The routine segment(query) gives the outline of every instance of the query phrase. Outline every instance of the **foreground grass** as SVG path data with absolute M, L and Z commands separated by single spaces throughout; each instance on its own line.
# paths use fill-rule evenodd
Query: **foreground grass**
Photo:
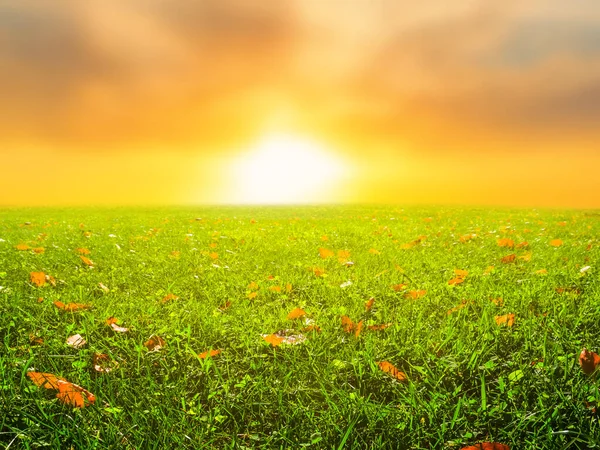
M 596 382 L 582 374 L 576 359 L 583 346 L 596 351 L 600 345 L 600 288 L 597 265 L 600 254 L 600 213 L 579 211 L 488 210 L 313 207 L 309 208 L 244 208 L 120 210 L 4 210 L 0 216 L 0 444 L 16 448 L 404 448 L 409 449 L 458 448 L 480 441 L 500 441 L 516 449 L 592 448 L 600 444 L 600 428 L 592 407 L 599 395 Z M 35 387 L 26 375 L 32 370 L 57 374 L 92 391 L 97 397 L 95 404 L 79 410 L 62 404 L 51 393 Z M 304 325 L 285 319 L 295 306 L 302 308 L 322 331 L 305 332 L 308 339 L 300 345 L 272 348 L 260 336 L 288 328 L 300 333 Z M 358 337 L 343 332 L 340 315 L 369 324 L 393 323 L 383 331 L 364 330 Z M 105 353 L 119 365 L 110 374 L 93 371 L 93 353 Z M 403 384 L 378 369 L 377 363 L 386 360 L 406 373 L 409 381 Z M 57 278 L 56 286 L 34 287 L 28 275 L 39 270 Z M 92 310 L 65 313 L 52 304 L 56 301 L 92 304 Z M 150 353 L 143 344 L 154 333 L 167 341 L 164 349 Z M 78 332 L 89 342 L 79 350 L 66 346 L 66 338 Z M 113 315 L 130 331 L 116 334 L 104 322 Z M 498 326 L 495 316 L 515 313 L 515 326 Z M 497 246 L 502 237 L 529 244 L 515 249 Z M 462 284 L 449 285 L 456 268 L 469 271 Z M 75 249 L 88 248 L 94 267 L 85 265 Z M 223 351 L 213 358 L 200 359 L 197 354 L 211 348 Z M 43 254 L 14 248 L 21 243 L 44 248 Z M 339 250 L 349 251 L 350 266 L 338 262 Z M 332 249 L 337 256 L 321 259 L 318 248 Z M 426 290 L 420 299 L 405 298 L 409 290 Z M 515 253 L 515 262 L 503 264 L 500 258 Z M 375 298 L 372 311 L 365 310 L 365 300 Z M 554 238 L 563 240 L 558 248 L 549 244 Z M 325 270 L 325 276 L 315 276 L 314 267 Z M 218 308 L 229 300 L 232 306 L 223 311 Z M 167 293 L 179 298 L 162 302 Z

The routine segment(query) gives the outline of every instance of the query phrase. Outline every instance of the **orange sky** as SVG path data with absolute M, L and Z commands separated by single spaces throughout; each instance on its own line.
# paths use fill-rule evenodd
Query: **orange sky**
M 388 0 L 111 0 L 76 2 L 69 0 L 0 0 L 0 205 L 149 204 L 233 203 L 240 199 L 236 168 L 269 134 L 282 132 L 316 143 L 346 170 L 318 194 L 306 194 L 305 202 L 364 202 L 600 207 L 600 4 L 595 0 L 541 0 L 492 2 L 487 0 L 422 1 Z M 273 170 L 294 171 L 298 166 Z

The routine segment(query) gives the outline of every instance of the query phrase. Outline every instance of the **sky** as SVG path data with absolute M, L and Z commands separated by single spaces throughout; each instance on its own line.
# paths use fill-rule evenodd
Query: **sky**
M 539 0 L 494 2 L 487 0 L 189 0 L 0 0 L 0 206 L 268 203 L 340 203 L 463 204 L 510 206 L 600 208 L 600 3 L 596 0 Z

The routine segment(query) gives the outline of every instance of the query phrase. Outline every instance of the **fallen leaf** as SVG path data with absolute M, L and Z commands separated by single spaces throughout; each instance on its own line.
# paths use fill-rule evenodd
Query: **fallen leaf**
M 220 257 L 219 256 L 217 252 L 211 252 L 210 254 L 209 252 L 209 257 L 214 260 L 216 260 Z
M 218 310 L 222 312 L 230 308 L 232 303 L 231 301 L 226 301 L 226 302 L 218 307 Z
M 459 269 L 454 269 L 454 272 L 456 276 L 460 278 L 464 278 L 468 276 L 469 272 L 467 270 Z
M 393 285 L 392 288 L 395 291 L 401 291 L 407 288 L 407 285 L 402 283 L 398 283 L 400 284 Z
M 362 320 L 358 322 L 355 327 L 355 337 L 357 337 L 358 338 L 362 330 L 363 324 L 363 320 Z
M 390 374 L 395 378 L 399 380 L 404 382 L 408 380 L 408 379 L 405 373 L 401 371 L 388 361 L 377 362 L 379 368 L 383 371 Z
M 286 292 L 291 292 L 293 288 L 291 283 L 287 283 L 285 287 Z
M 312 270 L 316 277 L 323 277 L 325 274 L 325 269 L 323 268 L 318 267 L 314 267 Z
M 149 339 L 149 340 L 144 343 L 144 346 L 151 352 L 157 351 L 164 347 L 166 343 L 160 336 L 156 335 L 152 335 Z
M 516 258 L 516 254 L 511 254 L 501 258 L 501 262 L 505 264 L 512 263 L 514 262 Z
M 275 347 L 279 346 L 284 340 L 284 338 L 276 335 L 275 334 L 272 334 L 268 335 L 262 335 L 263 339 L 268 343 Z
M 86 399 L 88 404 L 93 404 L 96 399 L 93 394 L 80 386 L 66 381 L 64 378 L 58 377 L 50 373 L 32 372 L 28 372 L 27 374 L 31 381 L 39 387 L 59 391 L 56 395 L 57 398 L 64 403 L 74 407 L 81 408 L 86 406 Z
M 98 285 L 101 290 L 105 293 L 109 293 L 110 291 L 108 287 L 102 283 L 100 282 Z
M 316 325 L 310 325 L 306 327 L 301 331 L 307 332 L 316 331 L 316 332 L 320 332 L 322 331 L 320 327 Z
M 94 353 L 93 358 L 93 365 L 96 372 L 104 373 L 108 373 L 114 369 L 119 364 L 115 361 L 111 360 L 109 356 L 105 354 L 99 353 Z
M 449 315 L 467 306 L 467 302 L 463 300 L 460 304 L 454 307 L 447 311 L 447 315 Z
M 67 345 L 76 349 L 82 348 L 87 342 L 80 334 L 76 334 L 71 336 L 67 338 L 66 343 Z
M 385 329 L 391 326 L 393 324 L 391 323 L 385 323 L 387 324 L 369 325 L 368 328 L 369 330 L 376 331 L 380 331 Z
M 29 334 L 29 337 L 30 345 L 43 345 L 44 341 L 43 338 L 40 337 L 35 335 L 36 334 Z
M 529 246 L 529 243 L 527 241 L 523 241 L 516 245 L 516 248 L 525 248 Z
M 37 248 L 33 248 L 32 251 L 37 254 L 41 254 L 45 252 L 45 248 L 43 247 L 35 247 Z
M 506 445 L 499 443 L 479 443 L 474 445 L 461 448 L 460 450 L 510 450 L 510 448 Z
M 268 291 L 275 292 L 281 292 L 281 287 L 279 286 L 272 286 L 268 288 L 270 290 Z
M 412 299 L 418 299 L 426 295 L 427 290 L 411 290 L 404 295 L 405 298 Z
M 347 264 L 349 261 L 350 255 L 350 251 L 346 250 L 340 250 L 337 252 L 338 262 L 340 262 L 342 264 Z
M 365 302 L 365 309 L 366 311 L 370 311 L 371 310 L 375 300 L 372 296 L 370 299 Z
M 124 327 L 120 326 L 115 323 L 108 324 L 115 332 L 124 333 L 129 331 L 129 328 Z
M 335 254 L 332 250 L 324 248 L 319 248 L 319 254 L 322 259 L 326 259 L 331 257 Z
M 172 293 L 170 293 L 163 297 L 163 298 L 161 301 L 163 304 L 168 302 L 172 300 L 176 300 L 180 298 L 176 295 Z
M 554 247 L 559 247 L 563 245 L 563 241 L 560 239 L 554 239 L 550 241 L 550 245 Z
M 535 271 L 536 274 L 544 275 L 548 274 L 548 273 L 547 269 L 540 269 Z
M 344 315 L 341 318 L 342 326 L 345 332 L 348 333 L 352 333 L 352 332 L 354 328 L 354 323 L 348 316 Z
M 587 348 L 583 348 L 580 354 L 579 359 L 579 363 L 584 373 L 588 375 L 592 374 L 600 364 L 600 355 L 594 352 L 589 351 Z
M 500 297 L 496 298 L 493 298 L 489 300 L 497 306 L 502 307 L 504 304 L 504 299 Z
M 514 246 L 515 245 L 513 240 L 508 238 L 502 238 L 497 241 L 497 245 L 500 247 L 502 247 L 513 248 Z
M 448 281 L 448 285 L 455 285 L 460 284 L 464 282 L 464 279 L 459 277 L 457 277 Z
M 250 290 L 257 290 L 259 289 L 259 285 L 254 281 L 253 281 L 246 287 Z
M 30 282 L 38 287 L 41 287 L 45 285 L 46 281 L 46 276 L 44 272 L 31 272 L 30 275 Z
M 483 274 L 486 275 L 490 274 L 494 269 L 494 266 L 489 266 L 484 270 Z
M 252 299 L 256 298 L 258 294 L 257 292 L 251 292 L 247 294 L 247 298 Z
M 76 251 L 82 255 L 89 255 L 91 253 L 89 249 L 85 248 L 77 248 Z
M 221 350 L 209 350 L 199 354 L 198 357 L 202 359 L 206 359 L 207 357 L 211 357 L 211 358 L 220 354 L 221 352 Z
M 460 236 L 459 241 L 463 243 L 465 243 L 473 239 L 478 235 L 475 234 L 468 234 Z
M 85 256 L 81 255 L 80 254 L 80 258 L 88 267 L 92 267 L 94 266 L 94 262 L 90 259 Z
M 62 310 L 71 312 L 74 311 L 83 310 L 91 308 L 91 305 L 87 304 L 74 303 L 70 303 L 66 304 L 60 301 L 54 301 L 53 303 L 57 308 Z
M 496 320 L 497 325 L 505 325 L 509 327 L 512 327 L 514 323 L 515 315 L 511 313 L 512 314 L 507 314 L 495 317 L 495 322 Z
M 292 320 L 294 320 L 302 317 L 306 315 L 306 312 L 303 310 L 299 308 L 295 308 L 287 315 L 287 319 Z
M 44 301 L 43 297 L 38 297 L 37 302 L 40 303 Z
M 520 259 L 524 261 L 528 262 L 530 261 L 532 256 L 532 252 L 528 252 L 523 255 L 518 257 Z
M 22 243 L 21 243 L 17 245 L 16 244 L 15 248 L 20 251 L 25 251 L 30 249 L 30 246 L 26 244 Z

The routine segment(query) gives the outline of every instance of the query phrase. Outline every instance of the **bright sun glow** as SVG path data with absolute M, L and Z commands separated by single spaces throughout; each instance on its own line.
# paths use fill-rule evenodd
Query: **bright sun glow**
M 253 204 L 319 203 L 330 201 L 332 190 L 346 172 L 346 166 L 319 143 L 289 134 L 268 135 L 250 149 L 247 155 L 236 161 L 233 168 L 234 176 L 236 181 L 235 202 Z

